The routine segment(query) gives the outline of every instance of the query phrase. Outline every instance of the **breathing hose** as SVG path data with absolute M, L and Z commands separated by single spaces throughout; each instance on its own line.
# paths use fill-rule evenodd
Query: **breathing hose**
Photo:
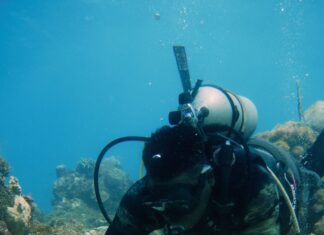
M 125 137 L 122 137 L 114 140 L 107 144 L 102 150 L 97 159 L 94 170 L 94 188 L 97 201 L 101 212 L 108 223 L 111 225 L 112 221 L 107 212 L 103 204 L 99 188 L 99 171 L 101 163 L 103 158 L 107 152 L 109 150 L 114 146 L 120 143 L 124 142 L 133 141 L 138 141 L 147 142 L 151 139 L 147 137 L 135 136 L 129 136 Z
M 266 169 L 269 173 L 272 178 L 275 182 L 278 188 L 282 194 L 282 195 L 287 206 L 292 217 L 293 223 L 293 225 L 297 234 L 300 234 L 301 231 L 300 228 L 296 214 L 292 204 L 286 191 L 278 178 L 272 170 L 267 166 L 265 166 Z

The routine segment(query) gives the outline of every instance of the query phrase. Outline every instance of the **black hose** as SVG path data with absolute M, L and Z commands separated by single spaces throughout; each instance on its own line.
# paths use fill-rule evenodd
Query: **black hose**
M 107 151 L 111 148 L 117 144 L 128 141 L 141 141 L 146 142 L 150 140 L 151 139 L 147 137 L 135 136 L 129 136 L 125 137 L 122 137 L 114 140 L 107 144 L 102 150 L 98 157 L 95 165 L 94 174 L 94 188 L 97 201 L 101 212 L 108 223 L 111 225 L 112 221 L 108 215 L 107 211 L 105 209 L 100 195 L 99 186 L 99 169 L 103 158 Z

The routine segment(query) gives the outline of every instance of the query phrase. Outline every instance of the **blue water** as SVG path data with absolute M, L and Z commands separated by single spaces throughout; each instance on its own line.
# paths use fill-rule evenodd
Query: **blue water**
M 125 135 L 148 135 L 158 127 L 167 123 L 167 113 L 177 108 L 177 95 L 182 90 L 172 50 L 173 45 L 186 45 L 192 79 L 202 79 L 207 83 L 213 83 L 248 97 L 255 102 L 259 112 L 258 131 L 269 130 L 277 124 L 290 120 L 297 120 L 295 79 L 301 79 L 304 108 L 323 97 L 324 79 L 324 43 L 324 2 L 320 0 L 245 1 L 205 0 L 184 1 L 156 0 L 80 0 L 58 1 L 28 0 L 22 1 L 0 0 L 0 154 L 10 162 L 12 173 L 20 179 L 25 194 L 31 194 L 42 209 L 48 211 L 51 207 L 51 189 L 55 176 L 55 167 L 62 163 L 73 169 L 80 158 L 90 157 L 95 158 L 103 146 L 111 139 Z M 133 177 L 137 176 L 140 147 L 121 148 L 120 155 L 125 167 Z

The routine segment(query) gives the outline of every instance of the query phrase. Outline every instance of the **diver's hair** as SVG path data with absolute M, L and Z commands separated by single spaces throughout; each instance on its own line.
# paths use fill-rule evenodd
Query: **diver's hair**
M 172 127 L 168 126 L 164 126 L 151 135 L 150 141 L 146 143 L 143 152 L 143 161 L 146 169 L 147 175 L 153 178 L 162 180 L 171 178 L 191 167 L 204 160 L 204 144 L 196 129 L 187 125 L 179 125 Z

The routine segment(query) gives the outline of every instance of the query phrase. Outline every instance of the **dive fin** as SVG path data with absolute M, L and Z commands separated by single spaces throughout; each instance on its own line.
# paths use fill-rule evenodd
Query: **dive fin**
M 192 88 L 190 78 L 188 64 L 187 62 L 187 58 L 184 46 L 173 46 L 174 53 L 176 60 L 183 88 L 183 91 L 186 92 L 191 92 Z
M 302 164 L 307 168 L 313 171 L 314 171 L 322 177 L 324 176 L 324 129 L 323 129 L 312 146 L 312 147 L 308 149 L 305 155 L 302 160 Z

